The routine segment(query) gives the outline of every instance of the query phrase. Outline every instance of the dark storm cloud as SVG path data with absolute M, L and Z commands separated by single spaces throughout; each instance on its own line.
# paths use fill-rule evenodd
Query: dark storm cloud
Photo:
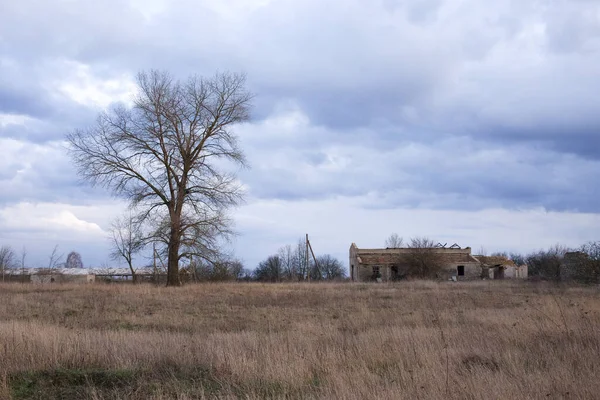
M 596 179 L 600 161 L 554 150 L 543 144 L 528 142 L 517 144 L 503 144 L 496 141 L 473 140 L 467 136 L 460 138 L 440 137 L 435 140 L 395 141 L 380 136 L 363 130 L 357 138 L 351 131 L 345 136 L 307 129 L 298 117 L 291 116 L 290 120 L 298 120 L 297 139 L 292 147 L 275 141 L 271 144 L 277 148 L 263 149 L 260 144 L 272 137 L 267 133 L 263 140 L 258 133 L 257 147 L 249 145 L 249 154 L 253 169 L 242 174 L 242 179 L 249 185 L 251 194 L 262 199 L 279 198 L 290 200 L 322 199 L 340 196 L 367 196 L 368 200 L 363 205 L 369 208 L 427 208 L 455 210 L 472 210 L 498 207 L 512 209 L 538 207 L 560 211 L 599 212 L 600 208 L 595 200 L 600 194 L 600 182 Z M 257 132 L 244 133 L 243 137 L 257 137 L 256 133 L 268 130 L 268 122 L 265 127 L 257 127 Z M 286 125 L 282 117 L 279 124 Z
M 39 117 L 46 117 L 50 113 L 51 107 L 43 102 L 39 93 L 25 93 L 19 90 L 19 88 L 9 88 L 0 86 L 0 112 L 12 114 L 17 114 L 34 116 Z
M 94 79 L 107 80 L 148 68 L 165 68 L 181 78 L 191 73 L 211 74 L 216 70 L 247 71 L 249 88 L 256 94 L 254 124 L 271 134 L 243 139 L 254 169 L 241 175 L 253 194 L 262 198 L 302 199 L 374 194 L 374 207 L 397 206 L 455 208 L 542 206 L 552 209 L 597 210 L 593 200 L 599 193 L 596 181 L 600 123 L 595 100 L 600 90 L 597 3 L 589 2 L 500 1 L 491 3 L 430 0 L 417 3 L 389 0 L 379 2 L 343 1 L 211 1 L 147 2 L 87 1 L 59 3 L 32 0 L 6 3 L 0 16 L 0 113 L 30 117 L 24 125 L 0 124 L 0 136 L 38 143 L 60 139 L 69 130 L 91 124 L 98 109 L 78 102 L 59 90 L 61 83 L 80 80 L 69 63 L 83 64 Z M 67 160 L 54 170 L 37 164 L 28 179 L 49 200 L 51 191 L 81 193 Z M 294 109 L 305 120 L 292 122 L 272 118 Z M 497 149 L 504 157 L 490 160 L 487 149 Z M 36 197 L 34 189 L 19 189 L 27 196 Z M 16 189 L 4 198 L 19 199 Z

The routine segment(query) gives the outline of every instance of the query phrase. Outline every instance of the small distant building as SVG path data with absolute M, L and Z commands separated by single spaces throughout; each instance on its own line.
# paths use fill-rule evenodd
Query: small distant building
M 92 270 L 81 268 L 54 268 L 50 269 L 46 268 L 16 268 L 14 269 L 6 270 L 0 279 L 5 282 L 34 283 L 34 284 L 57 283 L 93 283 L 95 280 L 95 276 Z
M 482 270 L 480 261 L 471 255 L 471 247 L 461 248 L 457 245 L 449 247 L 434 247 L 426 249 L 402 248 L 374 249 L 360 249 L 353 242 L 349 251 L 349 263 L 351 280 L 356 282 L 371 281 L 392 281 L 402 279 L 409 276 L 411 267 L 408 261 L 411 255 L 416 251 L 427 251 L 438 257 L 443 266 L 437 278 L 448 279 L 454 276 L 457 280 L 480 279 Z
M 58 283 L 91 283 L 95 282 L 95 275 L 86 269 L 69 269 L 61 268 L 48 271 L 38 270 L 30 275 L 30 282 L 35 284 Z
M 480 261 L 482 270 L 482 277 L 492 279 L 526 279 L 528 276 L 528 272 L 527 265 L 517 265 L 511 260 L 503 256 L 487 256 L 475 255 L 474 257 Z
M 16 268 L 14 269 L 6 269 L 0 277 L 0 282 L 28 283 L 39 284 L 66 283 L 93 283 L 97 281 L 109 282 L 124 281 L 132 280 L 132 275 L 129 268 L 104 268 L 100 269 L 84 268 Z M 136 271 L 140 281 L 153 281 L 161 278 L 164 274 L 149 268 L 141 268 Z
M 353 242 L 349 251 L 349 263 L 351 280 L 356 282 L 373 281 L 378 281 L 382 282 L 399 280 L 409 276 L 412 268 L 410 264 L 414 262 L 415 252 L 427 252 L 429 257 L 433 257 L 443 266 L 437 275 L 439 279 L 465 280 L 486 279 L 526 279 L 528 275 L 527 265 L 517 265 L 511 260 L 503 256 L 488 256 L 472 255 L 470 247 L 462 248 L 455 244 L 450 247 L 440 246 L 425 249 L 405 248 L 367 249 L 358 248 Z

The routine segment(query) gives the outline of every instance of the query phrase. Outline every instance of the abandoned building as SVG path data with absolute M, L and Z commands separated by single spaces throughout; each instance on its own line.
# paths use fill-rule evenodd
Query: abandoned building
M 497 279 L 526 279 L 528 276 L 528 272 L 527 265 L 517 265 L 511 260 L 503 256 L 487 256 L 475 255 L 474 257 L 481 262 L 482 274 L 482 278 Z
M 434 258 L 441 268 L 436 274 L 437 278 L 463 280 L 483 279 L 527 278 L 527 266 L 518 266 L 504 256 L 488 257 L 471 255 L 471 247 L 462 248 L 455 244 L 450 247 L 440 246 L 425 249 L 405 248 L 370 249 L 361 249 L 353 242 L 349 251 L 349 264 L 351 280 L 356 282 L 373 281 L 385 282 L 403 279 L 410 276 L 416 252 L 427 252 L 430 258 Z
M 16 268 L 3 270 L 0 276 L 0 282 L 30 283 L 37 284 L 66 283 L 93 283 L 98 281 L 105 282 L 110 282 L 131 281 L 133 277 L 129 268 L 100 268 L 96 269 L 90 268 L 55 268 L 51 269 L 45 268 Z M 140 282 L 166 282 L 166 274 L 161 270 L 156 270 L 147 267 L 136 269 L 136 275 Z

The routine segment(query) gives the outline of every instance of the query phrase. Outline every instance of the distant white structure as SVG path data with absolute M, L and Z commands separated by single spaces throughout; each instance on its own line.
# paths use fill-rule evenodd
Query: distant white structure
M 132 279 L 131 271 L 127 268 L 28 268 L 15 269 L 5 270 L 3 275 L 0 278 L 0 282 L 16 282 L 41 284 L 58 283 L 94 283 L 97 279 L 114 280 L 128 280 Z M 165 272 L 161 269 L 155 270 L 152 268 L 137 268 L 136 275 L 145 280 L 159 279 Z

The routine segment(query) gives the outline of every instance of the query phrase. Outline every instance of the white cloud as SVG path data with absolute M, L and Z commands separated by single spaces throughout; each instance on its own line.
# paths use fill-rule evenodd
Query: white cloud
M 0 113 L 0 128 L 6 127 L 10 125 L 18 125 L 23 126 L 33 119 L 25 115 L 11 114 L 6 114 Z
M 76 206 L 66 203 L 32 203 L 24 202 L 11 205 L 0 208 L 0 245 L 9 245 L 18 250 L 24 247 L 27 249 L 27 263 L 31 266 L 45 266 L 54 246 L 58 245 L 60 253 L 74 250 L 81 253 L 87 266 L 99 266 L 105 264 L 115 264 L 108 259 L 109 249 L 109 243 L 107 239 L 112 219 L 123 212 L 125 205 L 121 202 L 114 201 L 80 206 Z
M 115 213 L 109 209 L 119 210 L 119 204 L 111 205 L 74 206 L 69 204 L 51 203 L 18 203 L 0 209 L 0 218 L 4 232 L 21 232 L 29 237 L 37 235 L 44 237 L 58 237 L 67 238 L 74 241 L 97 239 L 106 235 L 106 231 L 102 229 L 100 225 L 106 226 L 108 216 Z
M 63 62 L 66 73 L 61 81 L 54 83 L 60 91 L 78 103 L 91 108 L 106 109 L 111 103 L 120 102 L 130 104 L 136 91 L 136 86 L 131 77 L 126 75 L 117 76 L 107 79 L 103 79 L 95 76 L 90 66 L 74 61 Z

